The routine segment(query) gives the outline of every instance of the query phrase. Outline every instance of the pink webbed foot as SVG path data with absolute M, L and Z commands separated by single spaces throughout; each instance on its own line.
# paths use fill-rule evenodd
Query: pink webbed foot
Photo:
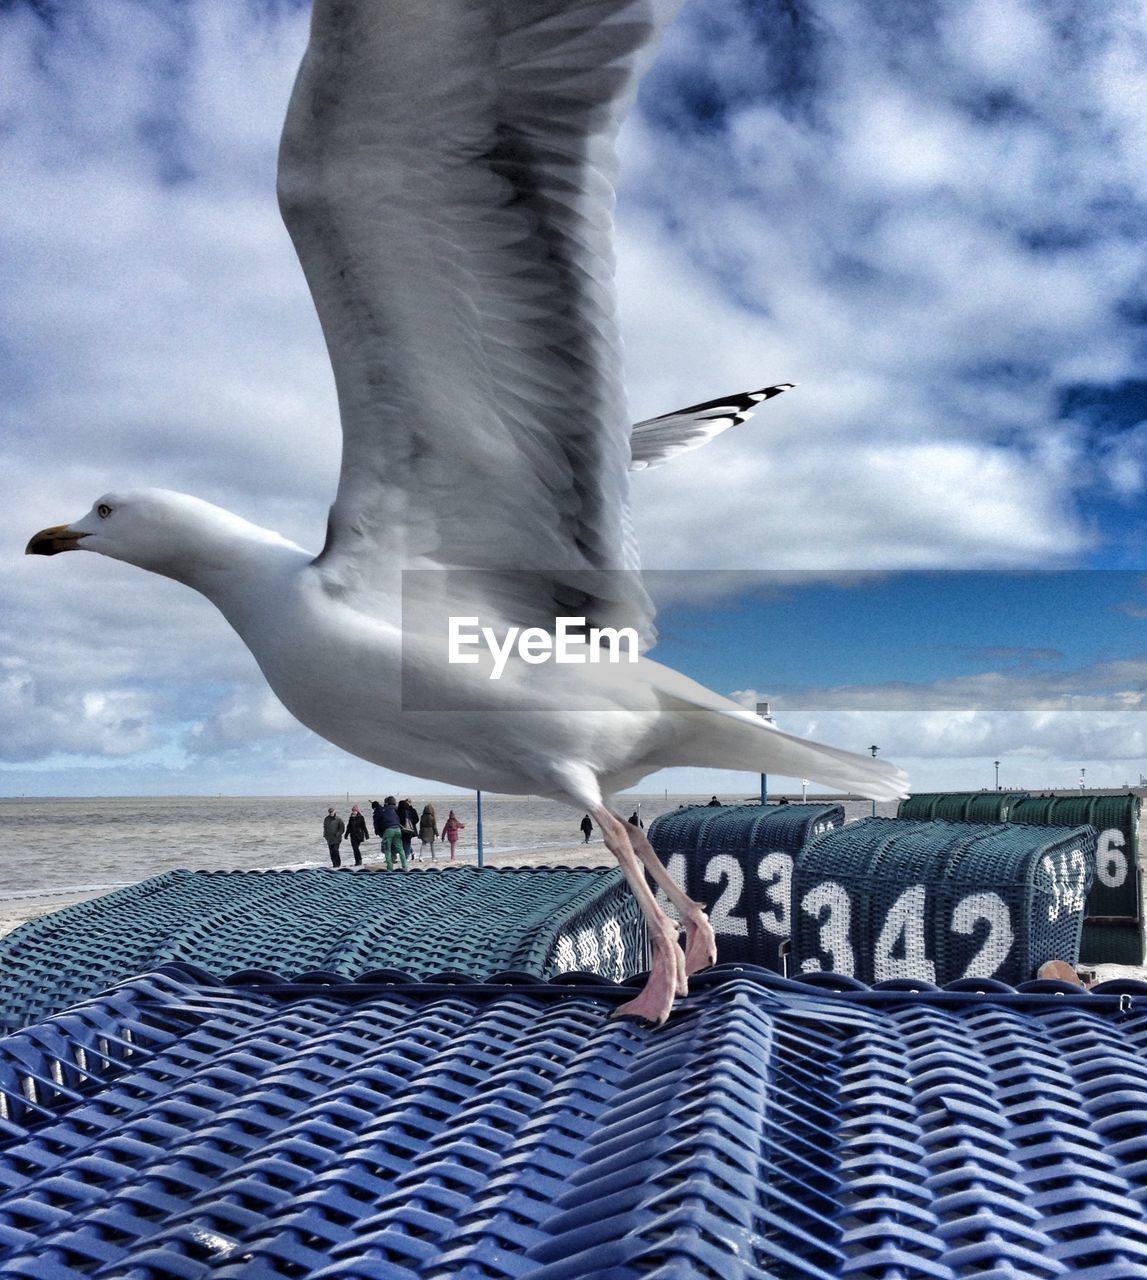
M 676 984 L 652 974 L 644 989 L 636 998 L 617 1007 L 611 1016 L 615 1018 L 629 1018 L 643 1022 L 651 1026 L 659 1026 L 666 1021 L 672 1009 L 676 994 Z
M 684 959 L 685 974 L 689 976 L 716 963 L 717 952 L 714 932 L 702 904 L 694 902 L 697 912 L 684 922 L 686 933 L 686 947 Z
M 655 939 L 653 945 L 653 962 L 650 974 L 645 986 L 636 998 L 618 1007 L 611 1016 L 618 1018 L 631 1018 L 642 1021 L 652 1026 L 658 1026 L 665 1022 L 671 1012 L 675 998 L 687 994 L 688 988 L 684 956 L 673 935 Z

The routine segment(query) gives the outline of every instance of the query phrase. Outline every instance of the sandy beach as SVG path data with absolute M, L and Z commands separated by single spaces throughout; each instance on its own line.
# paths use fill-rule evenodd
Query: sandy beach
M 57 892 L 49 894 L 33 894 L 17 899 L 4 901 L 0 909 L 0 938 L 25 922 L 61 909 L 70 905 L 100 896 L 107 890 L 91 891 Z

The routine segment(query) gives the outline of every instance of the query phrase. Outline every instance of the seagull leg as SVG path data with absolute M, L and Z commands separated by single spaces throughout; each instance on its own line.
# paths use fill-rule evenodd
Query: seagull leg
M 632 846 L 643 865 L 676 909 L 686 933 L 685 970 L 687 976 L 716 963 L 717 957 L 715 937 L 703 903 L 690 899 L 676 883 L 640 827 L 626 823 Z
M 688 989 L 684 955 L 678 943 L 678 927 L 660 908 L 645 878 L 642 862 L 634 851 L 627 824 L 603 806 L 595 806 L 592 811 L 602 832 L 604 843 L 617 860 L 646 920 L 652 948 L 652 964 L 649 978 L 641 993 L 633 1000 L 618 1007 L 612 1016 L 636 1018 L 655 1026 L 665 1022 L 676 996 L 686 994 Z

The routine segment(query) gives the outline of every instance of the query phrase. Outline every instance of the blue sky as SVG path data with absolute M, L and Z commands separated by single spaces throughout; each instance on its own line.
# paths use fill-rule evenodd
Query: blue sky
M 778 574 L 722 603 L 664 608 L 659 616 L 659 654 L 670 666 L 688 666 L 708 683 L 728 688 L 744 675 L 743 648 L 753 649 L 771 688 L 783 693 L 807 686 L 930 681 L 998 670 L 1064 672 L 1117 660 L 1142 649 L 1147 639 L 1147 574 L 1131 571 L 950 571 L 889 574 L 865 573 L 814 583 L 797 574 Z M 731 637 L 725 644 L 714 645 L 713 632 Z
M 1077 786 L 1082 769 L 1092 786 L 1136 785 L 1147 768 L 1147 573 L 1127 571 L 973 571 L 839 574 L 810 580 L 803 574 L 777 574 L 728 600 L 669 606 L 659 614 L 661 660 L 753 707 L 767 699 L 780 728 L 861 750 L 875 743 L 884 755 L 906 762 L 917 790 L 994 786 L 993 760 L 1001 759 L 1001 785 L 1028 788 Z
M 619 142 L 618 281 L 633 418 L 776 380 L 801 384 L 696 456 L 634 478 L 633 507 L 646 566 L 688 572 L 663 598 L 661 658 L 729 694 L 773 697 L 783 726 L 852 748 L 877 740 L 924 787 L 983 785 L 982 760 L 1005 754 L 1022 785 L 1134 779 L 1147 765 L 1140 724 L 1147 669 L 1147 362 L 1147 11 L 1139 0 L 919 0 L 690 0 L 667 36 Z M 23 558 L 29 533 L 79 515 L 108 487 L 153 484 L 197 493 L 309 546 L 320 546 L 339 461 L 337 414 L 321 333 L 273 198 L 277 137 L 306 32 L 307 6 L 287 0 L 5 0 L 0 14 L 0 404 L 6 500 L 0 513 L 0 792 L 340 791 L 379 777 L 298 728 L 266 692 L 249 656 L 207 604 L 174 584 L 95 557 Z M 720 780 L 697 777 L 668 783 L 711 790 Z

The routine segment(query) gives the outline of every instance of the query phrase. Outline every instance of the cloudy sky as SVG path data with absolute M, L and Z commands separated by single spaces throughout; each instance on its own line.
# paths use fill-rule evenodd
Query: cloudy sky
M 1147 770 L 1143 723 L 1147 662 L 1147 6 L 1139 0 L 917 0 L 687 0 L 623 133 L 618 220 L 619 284 L 634 418 L 775 380 L 802 384 L 692 459 L 635 477 L 633 501 L 646 565 L 691 572 L 663 590 L 661 659 L 746 702 L 769 696 L 784 728 L 898 760 L 919 789 L 992 785 L 994 758 L 1007 785 L 1123 784 Z M 31 532 L 78 516 L 108 487 L 158 485 L 194 492 L 317 549 L 337 476 L 339 437 L 331 377 L 312 305 L 273 198 L 277 138 L 306 31 L 306 4 L 280 0 L 0 0 L 0 395 L 6 503 L 0 509 L 0 794 L 317 793 L 377 788 L 383 776 L 298 728 L 268 695 L 247 652 L 205 601 L 173 583 L 95 556 L 23 557 Z M 743 790 L 752 779 L 672 774 L 646 788 Z

